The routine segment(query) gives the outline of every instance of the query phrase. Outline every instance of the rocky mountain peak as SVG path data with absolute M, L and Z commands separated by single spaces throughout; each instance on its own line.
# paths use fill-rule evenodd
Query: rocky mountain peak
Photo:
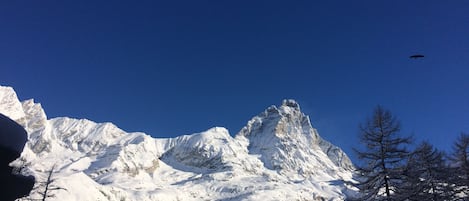
M 0 113 L 7 115 L 9 118 L 14 120 L 19 119 L 25 116 L 21 103 L 18 99 L 16 92 L 14 91 L 12 87 L 2 86 L 0 86 Z
M 304 176 L 312 174 L 316 174 L 321 170 L 328 172 L 333 172 L 339 169 L 348 169 L 353 168 L 351 162 L 342 150 L 321 138 L 316 130 L 312 126 L 309 117 L 301 112 L 299 104 L 295 101 L 291 99 L 283 100 L 281 107 L 272 106 L 268 108 L 260 114 L 252 118 L 242 130 L 238 134 L 239 138 L 245 138 L 249 143 L 248 149 L 251 154 L 258 154 L 265 167 L 272 170 L 294 172 L 299 175 Z
M 282 101 L 282 106 L 290 107 L 295 109 L 300 110 L 300 106 L 299 106 L 298 102 L 293 99 L 286 99 Z

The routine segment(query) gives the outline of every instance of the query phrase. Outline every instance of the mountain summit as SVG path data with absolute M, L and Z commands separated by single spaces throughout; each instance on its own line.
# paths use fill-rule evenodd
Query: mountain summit
M 0 112 L 23 126 L 28 133 L 28 140 L 20 157 L 11 163 L 22 175 L 33 175 L 36 179 L 36 186 L 47 179 L 48 171 L 53 170 L 54 185 L 62 189 L 49 192 L 55 196 L 48 200 L 124 200 L 257 200 L 343 200 L 357 192 L 346 183 L 353 182 L 352 173 L 354 168 L 350 160 L 342 150 L 321 138 L 310 122 L 309 117 L 301 112 L 299 104 L 293 100 L 284 100 L 281 106 L 270 106 L 263 112 L 252 118 L 240 132 L 232 138 L 227 129 L 220 127 L 212 128 L 203 132 L 171 138 L 154 138 L 144 133 L 127 133 L 111 123 L 98 123 L 88 120 L 63 117 L 48 119 L 41 105 L 31 100 L 20 102 L 12 88 L 0 86 Z M 32 191 L 24 200 L 40 198 L 40 187 Z
M 284 100 L 280 107 L 272 106 L 259 115 L 251 119 L 245 127 L 237 134 L 237 139 L 248 141 L 248 148 L 252 154 L 259 154 L 265 167 L 272 170 L 287 171 L 293 172 L 303 176 L 317 174 L 323 170 L 330 174 L 338 170 L 353 170 L 353 165 L 350 160 L 341 149 L 322 139 L 319 135 L 316 129 L 312 127 L 309 117 L 301 112 L 299 104 L 293 100 Z

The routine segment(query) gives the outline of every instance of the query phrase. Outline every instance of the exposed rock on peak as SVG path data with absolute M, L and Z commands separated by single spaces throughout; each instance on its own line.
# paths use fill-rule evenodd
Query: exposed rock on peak
M 245 138 L 249 143 L 249 154 L 259 154 L 265 167 L 272 170 L 296 172 L 300 175 L 305 176 L 323 171 L 328 172 L 333 172 L 339 169 L 354 169 L 350 160 L 342 150 L 321 138 L 316 130 L 312 126 L 309 117 L 300 111 L 300 106 L 295 100 L 284 100 L 280 108 L 273 106 L 268 108 L 262 113 L 252 118 L 248 123 L 238 134 L 239 138 Z
M 282 106 L 286 106 L 300 110 L 300 106 L 299 106 L 298 102 L 292 99 L 285 99 L 284 101 L 283 99 Z
M 1 113 L 7 116 L 11 119 L 16 120 L 21 118 L 25 116 L 21 103 L 18 99 L 16 92 L 14 91 L 12 87 L 0 86 L 0 113 Z

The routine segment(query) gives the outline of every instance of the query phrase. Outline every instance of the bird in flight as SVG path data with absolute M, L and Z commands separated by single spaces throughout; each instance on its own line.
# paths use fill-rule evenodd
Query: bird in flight
M 423 58 L 424 56 L 425 55 L 417 54 L 415 55 L 411 55 L 410 58 L 413 59 Z

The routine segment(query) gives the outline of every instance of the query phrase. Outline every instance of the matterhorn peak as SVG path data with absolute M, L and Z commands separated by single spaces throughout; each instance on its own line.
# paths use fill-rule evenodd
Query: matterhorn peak
M 270 117 L 281 115 L 279 116 L 284 116 L 288 114 L 295 114 L 299 115 L 302 114 L 300 108 L 299 103 L 296 101 L 292 99 L 284 99 L 279 107 L 272 105 L 269 107 L 261 114 L 258 116 L 263 116 L 267 117 L 268 116 L 272 116 Z
M 301 176 L 309 176 L 313 174 L 318 174 L 322 171 L 329 173 L 337 171 L 341 169 L 352 169 L 353 166 L 351 162 L 342 150 L 321 138 L 316 129 L 312 127 L 309 117 L 300 111 L 300 107 L 298 103 L 291 99 L 283 100 L 281 107 L 271 106 L 262 113 L 252 118 L 244 128 L 238 133 L 237 138 L 247 140 L 249 145 L 248 148 L 250 153 L 259 155 L 265 167 L 269 169 Z
M 313 129 L 308 116 L 301 112 L 299 104 L 295 100 L 291 99 L 284 99 L 280 107 L 273 105 L 269 107 L 263 112 L 256 116 L 251 119 L 247 124 L 237 135 L 247 136 L 255 134 L 256 135 L 262 133 L 269 135 L 283 136 L 284 135 L 297 135 L 295 134 L 304 135 L 310 135 L 309 129 Z M 301 130 L 296 130 L 301 128 L 305 128 Z M 314 133 L 312 137 L 316 138 Z M 264 132 L 255 131 L 260 130 Z
M 300 110 L 300 106 L 299 106 L 298 102 L 293 99 L 284 99 L 282 102 L 282 106 L 290 107 L 295 109 Z

